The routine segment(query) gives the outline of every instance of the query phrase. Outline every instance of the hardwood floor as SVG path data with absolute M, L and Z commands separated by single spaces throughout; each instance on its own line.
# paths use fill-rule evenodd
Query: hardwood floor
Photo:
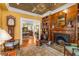
M 20 48 L 25 48 L 26 46 L 26 48 L 32 45 L 36 45 L 36 39 L 32 37 L 28 38 L 24 38 L 23 41 L 22 46 L 21 44 Z M 17 55 L 17 51 L 20 51 L 16 49 L 15 50 L 7 51 L 8 52 L 3 52 L 2 55 L 9 56 L 16 56 Z
M 58 51 L 58 50 L 55 49 L 50 47 L 51 46 L 44 45 L 40 46 L 30 45 L 32 46 L 22 48 L 20 51 L 20 56 L 63 56 L 64 54 L 63 53 Z
M 35 38 L 31 37 L 29 38 L 24 38 L 23 43 L 21 46 L 21 49 L 20 50 L 16 50 L 18 49 L 11 51 L 9 51 L 4 55 L 9 56 L 28 56 L 26 55 L 30 56 L 29 55 L 34 56 L 32 55 L 36 56 L 40 55 L 41 56 L 47 56 L 45 55 L 50 56 L 63 56 L 63 53 L 57 50 L 52 47 L 46 46 L 47 45 L 39 46 L 35 46 L 37 42 Z M 30 54 L 28 54 L 28 53 L 29 53 Z
M 24 38 L 23 40 L 23 44 L 22 42 L 21 49 L 23 47 L 27 47 L 31 45 L 36 45 L 36 39 L 33 37 L 29 37 L 31 38 Z

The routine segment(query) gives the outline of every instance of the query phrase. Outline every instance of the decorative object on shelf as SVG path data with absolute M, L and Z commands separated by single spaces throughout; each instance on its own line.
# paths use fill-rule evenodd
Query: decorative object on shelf
M 15 17 L 11 15 L 9 15 L 8 17 L 7 15 L 7 20 L 8 32 L 12 37 L 12 40 L 14 40 L 14 33 L 15 21 Z
M 69 22 L 67 26 L 68 27 L 70 28 L 71 27 L 71 23 Z
M 44 40 L 48 40 L 49 38 L 49 17 L 47 16 L 43 18 L 42 21 L 42 32 Z
M 73 18 L 72 17 L 68 19 L 67 18 L 67 22 L 66 20 L 67 27 L 72 28 L 73 28 L 75 23 L 73 22 L 75 22 Z

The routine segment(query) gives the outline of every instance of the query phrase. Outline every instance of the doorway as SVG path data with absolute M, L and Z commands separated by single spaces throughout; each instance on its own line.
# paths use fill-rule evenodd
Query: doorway
M 32 43 L 30 44 L 35 43 L 37 42 L 35 41 L 40 39 L 40 21 L 32 19 L 22 18 L 20 20 L 20 33 L 21 31 L 20 36 L 21 37 L 20 42 L 21 46 L 23 42 L 24 44 L 25 41 L 29 40 L 29 43 Z

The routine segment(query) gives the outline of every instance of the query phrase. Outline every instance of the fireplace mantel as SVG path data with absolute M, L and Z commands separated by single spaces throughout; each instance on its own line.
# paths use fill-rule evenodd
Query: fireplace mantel
M 67 28 L 69 27 L 61 28 L 57 27 L 53 29 L 53 33 L 57 33 L 68 34 L 73 34 L 75 29 L 73 28 Z
M 62 31 L 53 31 L 53 33 L 59 33 L 66 34 L 70 34 L 68 35 L 72 34 L 72 32 Z
M 54 42 L 56 43 L 60 40 L 62 40 L 67 43 L 70 42 L 70 34 L 68 33 L 58 32 L 54 32 Z
M 57 31 L 54 30 L 53 33 L 54 40 L 55 42 L 55 37 L 54 37 L 56 33 L 64 35 L 69 35 L 70 37 L 70 42 L 72 42 L 74 38 L 74 31 L 73 30 L 69 30 Z

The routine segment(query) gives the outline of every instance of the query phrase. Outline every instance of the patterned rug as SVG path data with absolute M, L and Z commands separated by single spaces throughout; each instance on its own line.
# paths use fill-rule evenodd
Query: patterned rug
M 20 56 L 62 56 L 65 55 L 61 52 L 59 52 L 59 51 L 48 46 L 47 45 L 37 46 L 32 45 L 32 46 L 27 47 L 25 48 L 21 48 L 21 49 L 19 53 Z
M 56 44 L 57 43 L 55 43 L 50 46 L 50 47 L 55 49 L 63 53 L 64 53 L 64 46 Z

